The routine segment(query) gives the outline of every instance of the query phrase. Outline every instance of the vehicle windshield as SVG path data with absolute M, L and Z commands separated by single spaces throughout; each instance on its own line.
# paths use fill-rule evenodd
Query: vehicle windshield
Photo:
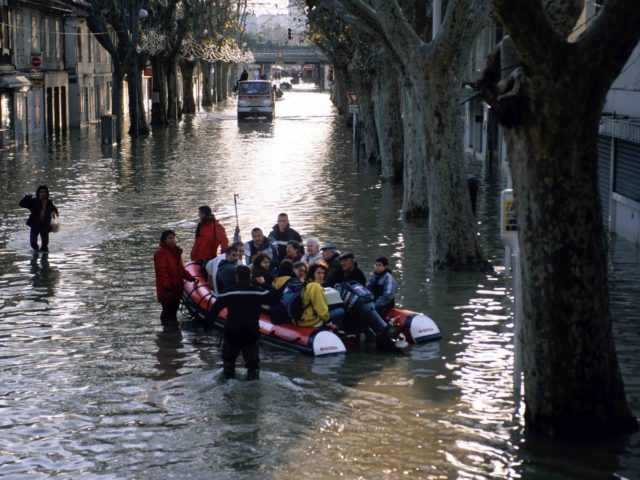
M 267 82 L 242 82 L 239 86 L 239 94 L 244 95 L 270 95 L 270 84 Z

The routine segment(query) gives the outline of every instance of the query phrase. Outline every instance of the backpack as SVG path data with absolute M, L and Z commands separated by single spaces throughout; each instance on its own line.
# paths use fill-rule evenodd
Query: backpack
M 271 319 L 274 324 L 284 323 L 293 320 L 300 320 L 304 311 L 304 307 L 302 297 L 305 285 L 296 278 L 291 278 L 285 285 L 282 290 L 279 302 L 271 308 Z

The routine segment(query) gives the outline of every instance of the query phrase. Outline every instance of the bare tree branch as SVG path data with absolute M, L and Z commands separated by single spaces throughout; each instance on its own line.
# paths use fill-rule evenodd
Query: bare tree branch
M 579 50 L 577 54 L 586 59 L 586 68 L 592 67 L 600 73 L 593 78 L 598 78 L 602 88 L 608 89 L 610 85 L 619 74 L 632 52 L 640 40 L 640 6 L 637 0 L 608 0 L 591 25 L 576 43 Z
M 547 57 L 548 52 L 556 51 L 566 47 L 566 42 L 558 36 L 548 19 L 543 8 L 542 2 L 530 0 L 493 0 L 496 14 L 507 29 L 520 56 L 521 60 L 531 68 L 543 63 L 542 60 Z

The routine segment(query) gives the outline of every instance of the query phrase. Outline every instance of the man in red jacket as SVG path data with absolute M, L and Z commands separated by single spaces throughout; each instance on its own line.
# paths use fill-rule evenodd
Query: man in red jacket
M 191 281 L 195 281 L 195 277 L 186 271 L 183 265 L 181 257 L 183 250 L 176 245 L 176 236 L 174 231 L 170 230 L 162 231 L 159 248 L 154 255 L 154 264 L 156 279 L 156 289 L 158 302 L 162 304 L 162 312 L 160 317 L 162 325 L 166 327 L 177 325 L 177 313 L 183 288 L 183 280 Z
M 215 218 L 209 206 L 201 206 L 199 209 L 199 217 L 200 221 L 196 229 L 195 237 L 195 241 L 191 251 L 191 261 L 203 261 L 208 260 L 217 256 L 219 246 L 222 252 L 227 250 L 229 242 L 225 230 L 219 222 Z

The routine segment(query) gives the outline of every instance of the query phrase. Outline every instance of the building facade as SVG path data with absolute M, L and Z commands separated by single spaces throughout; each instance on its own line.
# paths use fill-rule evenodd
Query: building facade
M 609 91 L 602 115 L 598 140 L 598 182 L 604 223 L 609 232 L 619 235 L 640 245 L 640 45 L 638 45 Z M 501 162 L 504 171 L 508 172 L 506 152 L 501 130 L 492 111 L 477 95 L 474 83 L 484 68 L 487 55 L 501 39 L 503 34 L 501 26 L 494 23 L 485 29 L 478 37 L 470 54 L 467 76 L 467 89 L 463 92 L 461 100 L 465 105 L 464 128 L 464 146 L 468 161 Z M 591 2 L 585 2 L 584 10 L 572 35 L 577 38 L 596 16 L 601 7 Z
M 52 136 L 63 134 L 70 127 L 81 127 L 97 121 L 101 115 L 110 112 L 112 72 L 110 56 L 98 43 L 88 29 L 85 21 L 72 7 L 58 0 L 0 1 L 0 17 L 2 24 L 0 33 L 0 148 L 23 147 L 27 142 L 42 141 Z

